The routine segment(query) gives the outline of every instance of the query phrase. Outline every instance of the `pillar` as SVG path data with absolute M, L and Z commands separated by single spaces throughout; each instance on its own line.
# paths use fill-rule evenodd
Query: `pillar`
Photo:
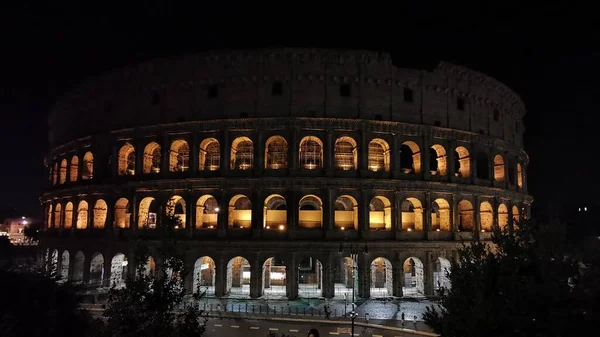
M 259 131 L 257 134 L 254 145 L 254 157 L 255 159 L 253 164 L 253 168 L 256 174 L 260 176 L 264 170 L 265 164 L 265 160 L 264 156 L 265 154 L 264 135 L 262 131 Z
M 360 142 L 358 145 L 358 167 L 362 174 L 368 172 L 368 147 L 370 135 L 365 129 L 365 125 L 366 124 L 362 123 Z
M 224 256 L 219 256 L 214 260 L 216 260 L 215 271 L 215 297 L 221 297 L 225 295 L 227 280 L 227 263 L 223 257 Z
M 296 257 L 294 253 L 289 253 L 286 257 L 285 263 L 286 265 L 286 295 L 288 298 L 288 300 L 296 300 L 298 297 L 298 274 L 297 270 L 298 268 L 297 261 Z
M 256 256 L 251 265 L 250 289 L 250 298 L 259 298 L 262 294 L 262 284 L 263 280 L 262 275 L 262 264 L 260 263 L 260 259 Z
M 322 288 L 323 297 L 330 299 L 334 297 L 335 293 L 334 270 L 333 265 L 331 259 L 327 259 L 329 260 L 321 262 L 323 267 L 323 273 L 322 278 L 323 290 Z
M 431 251 L 425 251 L 425 260 L 423 261 L 424 267 L 423 265 L 424 271 L 424 289 L 425 295 L 430 296 L 434 295 L 433 272 L 434 271 L 433 254 Z
M 190 164 L 189 173 L 192 175 L 196 175 L 199 169 L 199 139 L 198 135 L 195 131 L 192 135 L 189 146 L 190 146 Z
M 402 211 L 401 207 L 402 203 L 402 195 L 399 191 L 395 191 L 394 196 L 392 202 L 392 214 L 391 229 L 393 233 L 402 229 L 402 225 L 401 221 Z
M 228 228 L 229 212 L 229 196 L 227 193 L 223 193 L 219 202 L 219 211 L 218 218 L 217 233 L 218 237 L 222 238 L 226 237 Z
M 474 236 L 478 238 L 481 230 L 480 207 L 480 201 L 479 197 L 475 196 L 473 199 L 473 213 L 474 229 L 475 233 Z
M 299 142 L 298 135 L 299 130 L 295 127 L 292 130 L 290 143 L 288 145 L 288 166 L 290 170 L 290 171 L 297 170 L 298 168 L 298 159 L 299 153 L 298 151 L 299 147 L 298 140 Z
M 331 189 L 327 188 L 322 190 L 323 202 L 323 227 L 326 231 L 330 231 L 334 230 L 334 201 L 332 200 L 333 196 Z
M 257 190 L 253 190 L 251 197 L 252 203 L 252 221 L 251 223 L 252 237 L 257 238 L 261 236 L 262 229 L 264 221 L 264 196 L 261 190 L 259 189 Z
M 296 236 L 296 232 L 298 227 L 298 208 L 299 210 L 298 203 L 298 190 L 290 190 L 286 193 L 287 215 L 288 237 L 293 240 Z
M 402 297 L 403 295 L 404 279 L 403 262 L 397 254 L 392 262 L 393 274 L 393 296 Z
M 187 236 L 192 237 L 195 228 L 196 210 L 196 205 L 194 201 L 195 199 L 190 193 L 186 193 L 184 197 L 186 205 L 186 218 L 185 231 Z
M 392 135 L 390 147 L 391 148 L 390 159 L 390 171 L 393 178 L 399 178 L 400 176 L 400 154 L 399 137 L 395 134 Z
M 359 210 L 358 214 L 359 222 L 359 231 L 369 231 L 369 210 L 370 212 L 369 204 L 372 197 L 372 191 L 366 190 L 362 190 L 361 193 L 359 202 Z
M 162 138 L 161 151 L 161 173 L 160 171 L 161 176 L 168 176 L 170 172 L 170 155 L 169 157 L 170 151 L 170 144 L 168 136 L 165 133 Z
M 230 164 L 230 151 L 231 145 L 229 142 L 229 130 L 225 127 L 221 133 L 220 148 L 220 169 L 222 175 L 226 175 L 229 170 Z M 223 205 L 223 209 L 227 206 Z
M 368 261 L 367 254 L 359 255 L 359 260 L 357 264 L 358 278 L 358 296 L 364 298 L 370 298 L 370 285 L 371 281 L 370 270 L 370 264 Z
M 134 152 L 135 150 L 135 175 L 142 175 L 144 174 L 143 170 L 144 152 L 144 147 L 145 145 L 140 139 L 133 144 L 135 147 Z
M 425 193 L 425 198 L 423 208 L 423 216 L 424 226 L 423 230 L 426 232 L 431 231 L 431 212 L 432 204 L 431 195 L 430 191 Z
M 324 168 L 327 176 L 333 176 L 334 166 L 333 154 L 334 150 L 334 144 L 333 136 L 332 132 L 328 130 L 325 136 L 324 146 L 323 150 L 324 158 Z
M 104 270 L 103 277 L 101 285 L 101 287 L 106 287 L 106 286 L 110 287 L 112 286 L 110 283 L 112 268 L 112 261 L 113 255 L 108 251 L 104 252 L 103 251 L 104 257 Z

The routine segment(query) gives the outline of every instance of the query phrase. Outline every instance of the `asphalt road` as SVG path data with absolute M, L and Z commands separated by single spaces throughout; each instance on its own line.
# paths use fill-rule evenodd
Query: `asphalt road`
M 269 332 L 274 332 L 276 337 L 281 337 L 283 333 L 285 337 L 306 337 L 309 330 L 315 328 L 319 331 L 320 337 L 341 336 L 351 336 L 351 327 L 348 325 L 323 324 L 302 322 L 283 322 L 241 319 L 225 319 L 211 318 L 207 323 L 207 329 L 204 336 L 211 337 L 265 337 L 269 336 Z M 388 337 L 403 336 L 404 334 L 400 332 L 355 326 L 354 335 L 364 337 Z

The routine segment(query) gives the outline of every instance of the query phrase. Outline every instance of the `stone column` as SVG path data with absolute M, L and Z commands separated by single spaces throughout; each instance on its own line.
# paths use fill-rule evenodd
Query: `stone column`
M 298 192 L 295 190 L 289 190 L 286 195 L 287 215 L 288 237 L 291 239 L 295 239 L 298 226 Z
M 458 199 L 456 195 L 452 194 L 449 202 L 451 206 L 451 213 L 450 215 L 452 220 L 451 231 L 453 232 L 457 232 L 458 230 L 459 217 L 458 206 Z
M 326 231 L 330 231 L 334 230 L 334 202 L 332 199 L 333 192 L 328 188 L 322 189 L 323 201 L 323 227 Z
M 217 233 L 218 237 L 222 238 L 226 237 L 228 228 L 229 208 L 229 196 L 227 192 L 223 192 L 220 197 L 218 204 L 219 204 L 219 210 L 217 222 Z
M 251 265 L 250 291 L 250 298 L 259 298 L 262 294 L 262 281 L 263 283 L 262 274 L 262 263 L 261 265 L 260 260 L 257 255 Z
M 401 176 L 400 169 L 400 153 L 399 138 L 395 133 L 392 137 L 390 147 L 391 147 L 390 160 L 390 171 L 393 178 L 397 178 Z
M 191 194 L 192 193 L 186 193 L 185 197 L 184 195 L 186 206 L 186 219 L 185 230 L 186 234 L 188 237 L 192 237 L 195 227 L 195 223 L 196 215 L 195 217 L 196 209 L 194 199 Z
M 289 300 L 294 300 L 298 298 L 298 274 L 297 269 L 298 269 L 296 257 L 294 253 L 290 253 L 286 255 L 285 265 L 286 263 L 286 294 Z
M 298 169 L 299 144 L 298 133 L 299 131 L 295 126 L 292 130 L 290 143 L 288 143 L 288 166 L 291 172 Z
M 131 203 L 131 208 L 130 231 L 131 233 L 135 233 L 139 225 L 138 224 L 139 219 L 138 218 L 138 206 L 139 208 L 138 202 L 138 198 L 136 195 L 132 195 L 134 196 L 130 199 L 132 204 Z
M 110 287 L 112 286 L 110 283 L 112 270 L 112 255 L 109 250 L 105 251 L 103 267 L 104 269 L 102 282 L 101 280 L 101 287 L 106 287 L 106 286 Z
M 199 169 L 199 139 L 198 135 L 195 131 L 194 133 L 192 133 L 190 148 L 190 166 L 189 171 L 192 176 L 197 174 L 197 173 Z
M 194 266 L 195 262 L 194 260 L 190 258 L 189 254 L 186 254 L 185 258 L 184 256 L 184 261 L 186 269 L 187 270 L 192 271 L 186 273 L 184 279 L 184 288 L 189 294 L 193 294 L 195 290 L 193 287 L 194 277 L 195 277 L 194 272 Z
M 427 180 L 431 179 L 431 174 L 430 169 L 431 171 L 430 162 L 430 150 L 431 152 L 430 146 L 431 146 L 429 137 L 431 135 L 427 134 L 423 136 L 423 137 L 421 153 L 421 167 L 423 174 L 424 179 Z
M 137 140 L 134 144 L 135 146 L 135 175 L 142 175 L 144 174 L 143 170 L 144 152 L 144 145 L 141 140 Z
M 425 295 L 429 296 L 434 295 L 433 272 L 434 268 L 433 259 L 433 255 L 431 251 L 426 251 L 425 256 L 425 261 L 423 261 L 424 267 L 423 265 L 424 271 L 424 289 Z
M 161 173 L 160 171 L 161 176 L 168 176 L 170 173 L 170 144 L 168 136 L 165 133 L 162 137 L 161 152 Z
M 215 296 L 220 298 L 225 295 L 226 291 L 227 277 L 227 263 L 223 257 L 224 256 L 219 256 L 214 260 L 216 260 L 215 269 Z
M 453 181 L 454 177 L 456 177 L 456 175 L 455 175 L 458 171 L 458 169 L 455 164 L 457 158 L 456 157 L 456 151 L 455 153 L 456 145 L 456 141 L 452 140 L 448 142 L 448 147 L 446 150 L 447 172 L 450 181 Z
M 226 175 L 229 170 L 230 164 L 230 151 L 231 145 L 229 142 L 229 132 L 227 128 L 224 128 L 221 134 L 220 147 L 220 166 L 221 174 Z M 225 208 L 225 206 L 222 207 Z
M 431 212 L 432 204 L 431 195 L 430 191 L 425 193 L 425 198 L 423 208 L 423 214 L 424 226 L 423 230 L 426 232 L 431 231 Z
M 362 123 L 360 141 L 358 145 L 358 168 L 362 174 L 368 173 L 368 148 L 370 132 L 364 129 L 366 124 Z
M 480 200 L 478 196 L 473 197 L 473 201 L 474 199 L 473 210 L 474 229 L 475 233 L 474 236 L 478 238 L 481 231 L 481 227 L 480 206 Z
M 364 298 L 370 298 L 370 285 L 371 281 L 370 268 L 370 263 L 367 263 L 368 259 L 367 254 L 363 254 L 359 255 L 357 266 L 358 276 L 358 296 Z
M 105 227 L 108 232 L 114 228 L 114 211 L 116 200 L 115 200 L 111 197 L 104 199 L 107 205 Z
M 400 191 L 395 191 L 394 193 L 394 197 L 392 201 L 392 223 L 391 221 L 392 229 L 391 227 L 392 232 L 400 231 L 402 228 L 402 207 L 401 209 L 402 201 L 402 197 L 403 197 Z
M 322 291 L 323 293 L 323 297 L 330 299 L 334 297 L 335 289 L 334 277 L 334 273 L 333 266 L 330 258 L 323 264 L 322 262 L 323 270 L 323 274 L 322 279 L 323 287 Z
M 359 202 L 359 208 L 358 215 L 359 221 L 358 225 L 359 229 L 359 234 L 365 231 L 369 231 L 369 213 L 370 211 L 369 204 L 372 197 L 372 191 L 368 190 L 362 190 L 361 193 Z
M 328 130 L 325 137 L 323 153 L 324 155 L 324 168 L 327 176 L 329 177 L 333 176 L 334 169 L 335 167 L 335 163 L 333 157 L 335 143 L 334 141 L 332 131 Z
M 508 224 L 509 232 L 511 235 L 514 231 L 514 224 L 512 208 L 512 203 L 507 201 L 506 206 L 507 204 L 508 216 Z
M 253 164 L 255 173 L 260 176 L 264 170 L 265 164 L 265 160 L 264 156 L 265 152 L 264 141 L 264 134 L 262 131 L 258 131 L 256 138 L 256 142 L 254 144 L 254 156 L 255 160 Z
M 399 297 L 403 297 L 404 275 L 403 266 L 403 262 L 397 253 L 393 262 L 392 260 L 393 276 L 393 295 Z
M 251 221 L 252 237 L 255 238 L 260 238 L 264 221 L 264 197 L 262 192 L 259 188 L 252 191 L 252 223 Z

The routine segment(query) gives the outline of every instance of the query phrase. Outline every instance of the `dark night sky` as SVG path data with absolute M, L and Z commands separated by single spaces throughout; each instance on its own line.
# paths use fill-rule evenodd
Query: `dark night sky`
M 126 5 L 89 7 L 67 2 L 51 7 L 40 7 L 36 2 L 22 1 L 17 6 L 0 9 L 1 54 L 0 67 L 0 98 L 3 154 L 0 169 L 0 211 L 11 206 L 35 216 L 39 211 L 38 202 L 47 174 L 43 164 L 43 156 L 47 149 L 46 117 L 49 106 L 56 96 L 86 77 L 120 66 L 157 57 L 222 48 L 282 46 L 367 48 L 391 52 L 396 64 L 408 67 L 431 68 L 440 60 L 458 63 L 488 74 L 509 85 L 522 97 L 528 110 L 526 141 L 526 149 L 530 155 L 529 186 L 538 206 L 560 205 L 566 202 L 584 202 L 595 205 L 593 190 L 599 185 L 593 173 L 598 167 L 595 124 L 599 110 L 600 85 L 594 82 L 600 78 L 600 50 L 592 8 L 544 4 L 543 8 L 520 8 L 506 3 L 501 6 L 461 5 L 456 2 L 406 1 L 392 8 L 384 4 L 367 7 L 372 2 L 340 2 L 341 7 L 324 8 L 326 2 L 276 2 L 260 5 L 229 1 L 218 1 L 198 8 L 157 5 L 161 1 L 145 1 L 145 5 Z

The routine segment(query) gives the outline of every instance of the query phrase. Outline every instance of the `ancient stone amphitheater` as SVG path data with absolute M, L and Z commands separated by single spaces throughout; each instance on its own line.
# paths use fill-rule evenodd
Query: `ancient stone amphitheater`
M 527 193 L 527 155 L 523 149 L 524 104 L 514 92 L 493 78 L 460 66 L 441 62 L 434 70 L 405 69 L 393 65 L 389 54 L 364 51 L 299 49 L 269 49 L 242 51 L 226 51 L 157 60 L 125 68 L 85 81 L 56 102 L 49 119 L 51 149 L 47 156 L 48 187 L 42 197 L 47 224 L 40 246 L 61 277 L 97 288 L 119 285 L 142 262 L 150 273 L 163 267 L 163 261 L 157 253 L 147 261 L 135 261 L 132 244 L 141 234 L 154 238 L 149 246 L 153 249 L 163 213 L 176 216 L 178 243 L 189 271 L 183 282 L 190 291 L 203 289 L 213 296 L 262 297 L 342 297 L 353 293 L 362 297 L 431 295 L 438 287 L 450 287 L 444 271 L 450 267 L 461 241 L 473 238 L 488 239 L 495 226 L 512 228 L 512 219 L 527 216 L 532 199 Z

